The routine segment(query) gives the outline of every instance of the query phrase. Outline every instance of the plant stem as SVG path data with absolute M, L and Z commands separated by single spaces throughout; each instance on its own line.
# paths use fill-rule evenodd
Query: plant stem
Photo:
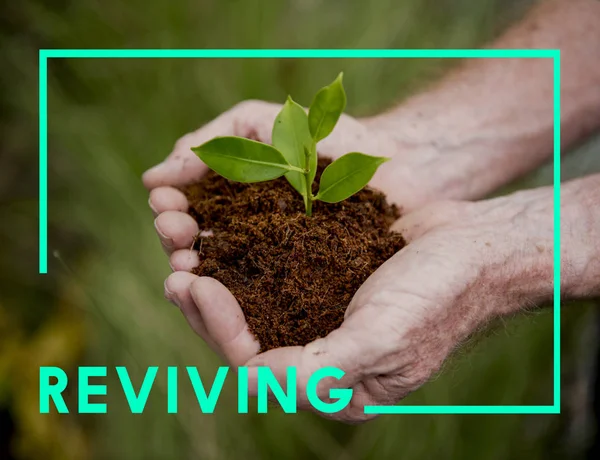
M 310 154 L 309 150 L 305 147 L 304 149 L 305 157 L 305 170 L 304 174 L 305 182 L 305 193 L 306 191 L 305 201 L 306 215 L 310 217 L 312 214 L 312 184 L 310 178 L 311 174 L 310 169 Z
M 307 216 L 312 216 L 312 201 L 313 203 L 312 194 L 312 185 L 310 182 L 310 172 L 306 172 L 304 175 L 305 179 L 306 193 L 305 201 L 306 213 Z M 308 160 L 307 158 L 307 162 L 308 164 Z

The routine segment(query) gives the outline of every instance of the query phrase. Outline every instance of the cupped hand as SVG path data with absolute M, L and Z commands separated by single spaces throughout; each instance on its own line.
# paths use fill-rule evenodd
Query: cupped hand
M 307 380 L 316 370 L 326 367 L 337 367 L 346 373 L 341 380 L 323 380 L 317 390 L 321 399 L 327 403 L 331 388 L 352 388 L 353 396 L 348 406 L 340 412 L 322 415 L 351 423 L 361 422 L 373 417 L 364 413 L 364 405 L 393 405 L 426 382 L 440 367 L 452 350 L 474 331 L 492 318 L 509 313 L 549 298 L 552 291 L 552 209 L 551 190 L 542 189 L 477 203 L 443 202 L 427 206 L 400 219 L 394 227 L 403 233 L 409 244 L 380 267 L 357 292 L 347 309 L 342 326 L 328 335 L 303 347 L 285 347 L 259 354 L 259 345 L 250 332 L 238 303 L 231 293 L 215 279 L 194 276 L 186 271 L 198 262 L 175 251 L 170 261 L 176 270 L 165 282 L 165 296 L 180 308 L 194 330 L 232 366 L 249 366 L 250 392 L 256 392 L 256 368 L 267 365 L 284 386 L 288 366 L 297 368 L 298 409 L 312 410 L 305 392 Z M 176 249 L 182 243 L 173 232 L 171 239 Z
M 371 417 L 363 413 L 365 405 L 394 404 L 428 379 L 457 345 L 475 329 L 492 317 L 512 311 L 546 293 L 551 283 L 551 199 L 548 191 L 531 192 L 479 203 L 445 202 L 427 206 L 402 218 L 395 226 L 411 243 L 378 269 L 357 292 L 349 306 L 342 326 L 327 336 L 303 347 L 278 348 L 259 355 L 259 345 L 250 332 L 238 303 L 231 293 L 215 279 L 194 276 L 189 271 L 199 263 L 198 255 L 189 249 L 199 228 L 193 218 L 187 214 L 188 204 L 184 194 L 174 187 L 199 179 L 207 169 L 190 149 L 216 136 L 231 135 L 246 136 L 269 142 L 272 123 L 281 106 L 257 101 L 248 101 L 236 106 L 199 130 L 180 139 L 167 159 L 144 174 L 144 183 L 150 190 L 150 205 L 156 217 L 155 225 L 174 272 L 165 282 L 165 296 L 179 307 L 194 330 L 233 366 L 250 366 L 250 378 L 255 378 L 256 366 L 268 366 L 282 382 L 289 366 L 297 367 L 299 408 L 310 409 L 304 390 L 309 376 L 322 367 L 338 367 L 346 373 L 341 380 L 323 381 L 318 390 L 325 401 L 330 387 L 353 388 L 353 398 L 345 410 L 328 416 L 349 422 L 359 422 Z M 386 192 L 391 200 L 410 209 L 424 202 L 428 192 L 427 182 L 409 171 L 423 161 L 409 151 L 401 152 L 390 138 L 373 130 L 371 125 L 343 115 L 333 134 L 319 145 L 319 153 L 335 158 L 352 150 L 395 157 L 396 167 L 381 168 L 370 184 Z M 523 270 L 527 265 L 536 266 L 536 270 Z

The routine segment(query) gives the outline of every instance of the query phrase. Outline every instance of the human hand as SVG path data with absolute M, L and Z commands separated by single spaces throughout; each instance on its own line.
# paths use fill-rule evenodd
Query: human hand
M 551 288 L 552 240 L 546 229 L 552 229 L 551 193 L 538 191 L 476 204 L 449 202 L 430 206 L 404 217 L 396 226 L 411 243 L 374 273 L 358 292 L 349 306 L 343 326 L 328 336 L 304 347 L 282 348 L 258 355 L 259 346 L 249 331 L 237 301 L 223 285 L 210 278 L 198 278 L 188 272 L 198 264 L 198 255 L 188 250 L 199 227 L 187 213 L 187 201 L 181 192 L 164 184 L 178 185 L 195 180 L 204 173 L 205 168 L 188 148 L 218 135 L 249 135 L 265 141 L 279 106 L 253 102 L 242 104 L 205 127 L 179 140 L 173 153 L 162 167 L 149 171 L 143 180 L 151 190 L 150 205 L 157 216 L 156 225 L 175 272 L 165 281 L 165 296 L 179 306 L 194 330 L 233 366 L 269 366 L 281 379 L 289 365 L 298 367 L 300 408 L 308 408 L 306 396 L 301 393 L 307 378 L 318 368 L 332 366 L 343 368 L 347 375 L 339 382 L 327 382 L 320 390 L 324 395 L 330 387 L 353 387 L 354 395 L 350 406 L 333 417 L 350 422 L 365 421 L 364 404 L 391 404 L 415 389 L 437 369 L 451 350 L 475 329 L 492 317 L 515 310 L 538 299 L 547 299 Z M 332 156 L 359 149 L 366 137 L 353 137 L 358 132 L 369 132 L 369 124 L 346 118 L 342 122 L 353 134 L 346 137 L 342 125 L 337 128 L 340 148 L 320 152 Z M 389 176 L 384 175 L 376 186 L 393 195 Z M 238 118 L 244 113 L 254 120 L 250 126 Z M 346 147 L 343 142 L 348 139 L 356 145 Z
M 175 272 L 165 281 L 165 296 L 179 306 L 195 331 L 233 366 L 249 366 L 250 392 L 256 392 L 256 366 L 268 366 L 283 385 L 288 367 L 297 367 L 298 409 L 312 409 L 305 392 L 307 380 L 316 370 L 332 366 L 346 372 L 342 380 L 324 379 L 318 389 L 321 399 L 327 402 L 330 388 L 352 388 L 353 396 L 348 406 L 340 412 L 326 416 L 355 424 L 373 417 L 364 413 L 364 405 L 393 405 L 421 385 L 436 372 L 452 350 L 474 331 L 492 318 L 550 299 L 552 294 L 552 195 L 550 189 L 541 189 L 478 203 L 446 202 L 430 205 L 399 220 L 395 226 L 410 241 L 407 246 L 381 266 L 356 293 L 347 310 L 342 326 L 328 335 L 303 347 L 284 347 L 258 354 L 259 346 L 250 332 L 238 303 L 229 291 L 215 279 L 198 277 L 186 272 Z

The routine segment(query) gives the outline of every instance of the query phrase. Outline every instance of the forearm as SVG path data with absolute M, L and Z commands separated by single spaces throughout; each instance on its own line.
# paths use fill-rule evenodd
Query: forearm
M 561 292 L 566 300 L 570 300 L 600 296 L 600 173 L 588 177 L 572 181 L 564 185 L 564 190 L 561 194 L 562 199 L 561 206 Z
M 511 311 L 535 304 L 551 302 L 554 293 L 553 272 L 554 260 L 553 187 L 544 187 L 482 202 L 482 218 L 488 221 L 503 233 L 508 251 L 490 250 L 490 263 L 486 271 L 490 277 L 499 280 L 498 290 L 512 299 L 505 306 Z M 600 296 L 600 173 L 568 182 L 561 186 L 560 260 L 561 276 L 561 298 L 566 301 Z M 501 226 L 507 227 L 502 231 Z
M 444 239 L 451 239 L 454 255 L 450 265 L 457 280 L 452 296 L 455 300 L 447 311 L 436 311 L 443 323 L 442 328 L 451 331 L 448 344 L 459 342 L 478 328 L 499 316 L 512 315 L 538 306 L 551 305 L 554 297 L 554 260 L 553 187 L 543 187 L 488 200 L 466 204 L 452 222 L 441 227 Z M 562 301 L 592 298 L 600 295 L 600 174 L 562 184 L 561 190 L 561 205 L 560 292 Z M 434 254 L 444 256 L 444 245 L 439 240 Z M 418 258 L 426 251 L 420 250 Z
M 409 149 L 420 150 L 423 160 L 422 168 L 427 168 L 431 176 L 430 198 L 477 199 L 538 166 L 552 155 L 553 149 L 553 64 L 551 59 L 472 59 L 465 63 L 432 88 L 411 98 L 392 111 L 370 119 L 368 123 L 395 137 L 397 155 Z M 510 30 L 493 44 L 492 48 L 561 48 L 561 136 L 563 149 L 569 147 L 600 126 L 600 8 L 598 0 L 549 0 L 536 7 L 524 21 Z M 390 164 L 401 169 L 402 161 Z

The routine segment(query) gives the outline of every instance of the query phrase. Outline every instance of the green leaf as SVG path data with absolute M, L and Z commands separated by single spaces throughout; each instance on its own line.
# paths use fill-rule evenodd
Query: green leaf
M 344 200 L 360 190 L 369 182 L 380 165 L 389 160 L 389 158 L 371 156 L 356 152 L 344 155 L 329 165 L 324 171 L 321 177 L 320 184 L 320 189 L 315 199 L 330 203 L 335 203 Z
M 299 168 L 289 165 L 282 153 L 270 145 L 239 137 L 216 137 L 202 145 L 192 149 L 207 166 L 224 177 L 233 181 L 249 183 L 266 181 L 280 177 L 289 171 L 303 171 Z
M 334 128 L 346 105 L 346 95 L 342 83 L 343 73 L 340 73 L 334 82 L 320 90 L 316 95 L 310 107 L 308 118 L 310 132 L 315 142 L 317 142 L 328 136 Z
M 305 169 L 306 165 L 305 148 L 310 152 L 312 142 L 312 138 L 308 126 L 308 118 L 304 109 L 289 97 L 288 98 L 282 109 L 276 118 L 273 126 L 272 137 L 273 144 L 283 155 L 290 165 Z M 301 194 L 306 197 L 309 196 L 305 193 L 306 185 L 306 181 L 303 173 L 291 171 L 285 174 L 286 178 L 293 187 Z M 309 164 L 311 171 L 316 169 L 316 154 L 310 158 Z M 311 181 L 314 180 L 314 172 Z

